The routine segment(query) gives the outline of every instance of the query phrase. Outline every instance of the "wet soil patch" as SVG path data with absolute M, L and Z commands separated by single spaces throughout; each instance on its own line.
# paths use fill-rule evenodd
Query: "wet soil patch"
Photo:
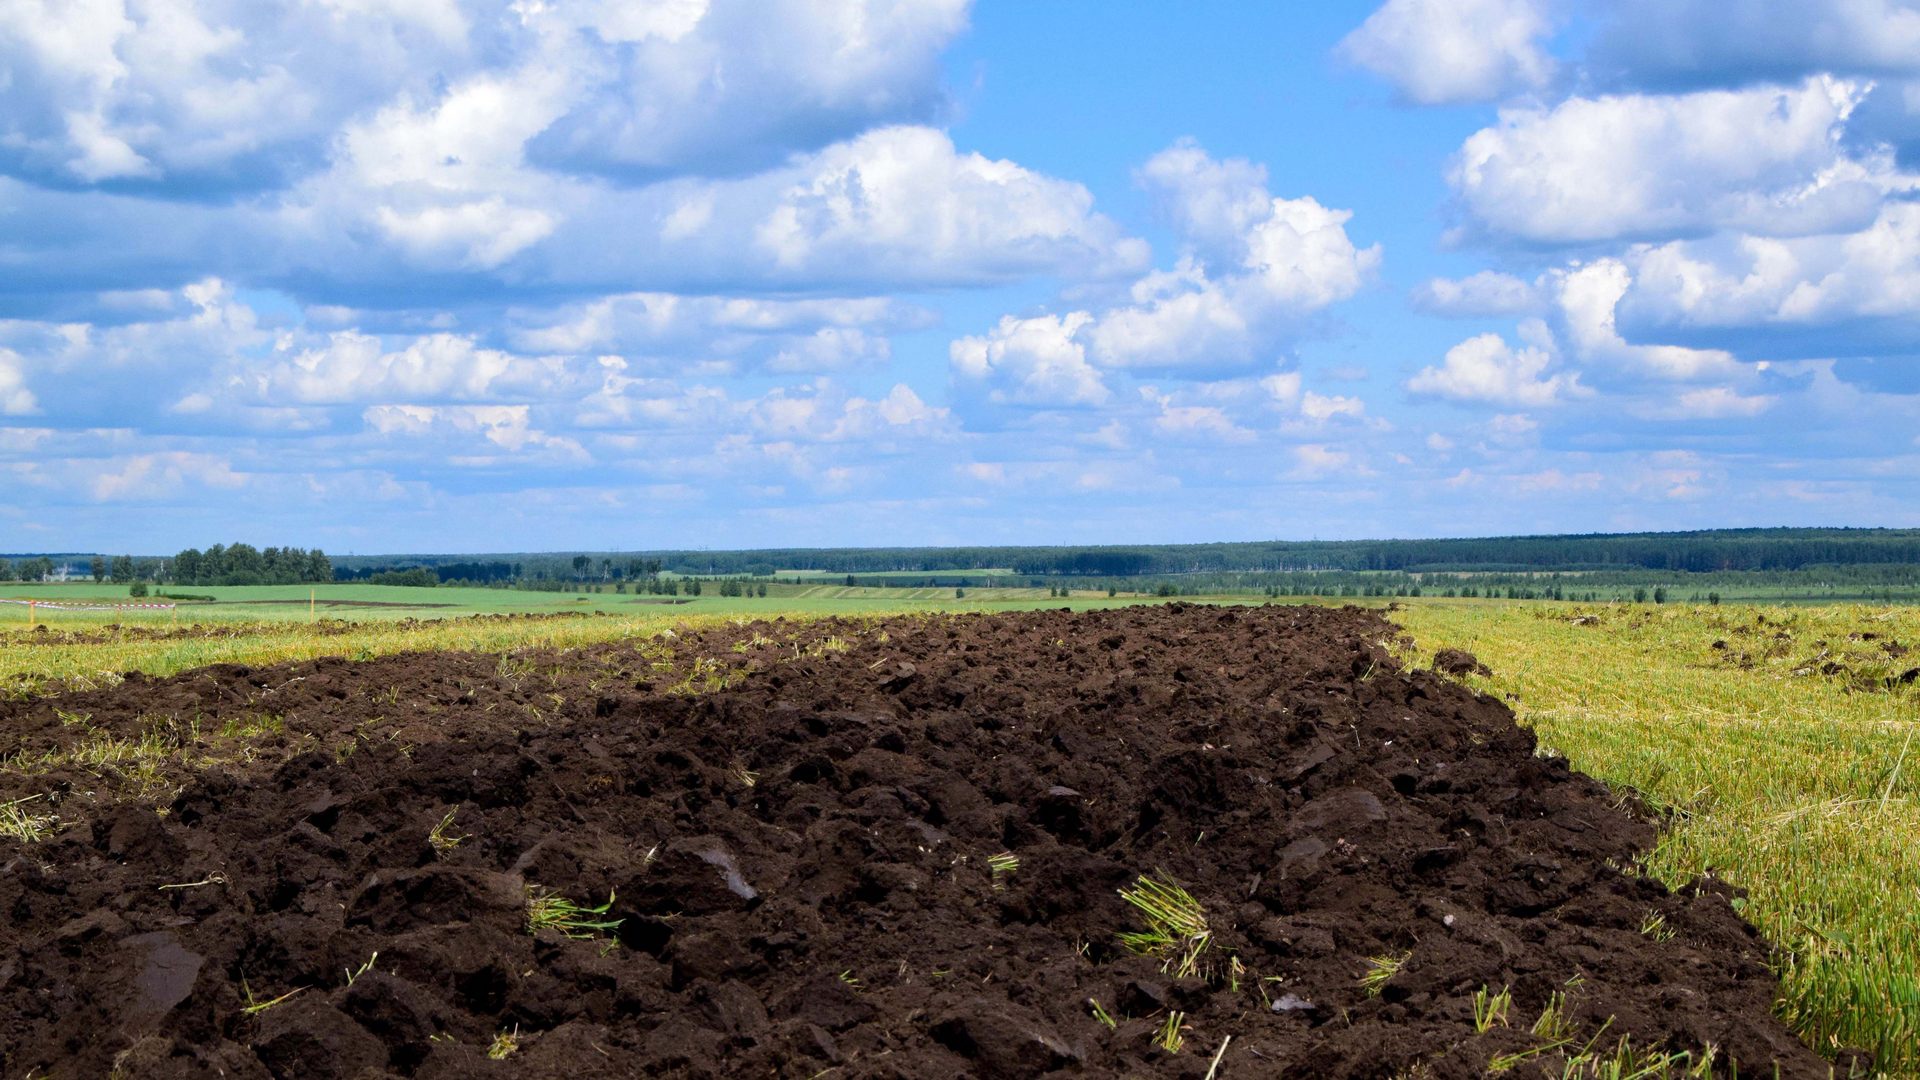
M 869 1077 L 1181 1076 L 1200 1080 L 1229 1035 L 1217 1076 L 1482 1076 L 1503 1055 L 1515 1076 L 1554 1075 L 1581 1045 L 1717 1049 L 1745 1073 L 1824 1078 L 1829 1068 L 1774 1020 L 1767 946 L 1712 882 L 1675 893 L 1626 870 L 1655 834 L 1601 785 L 1545 758 L 1503 705 L 1432 672 L 1403 670 L 1384 646 L 1398 629 L 1359 610 L 1174 606 L 1092 612 L 743 624 L 561 653 L 426 654 L 253 669 L 229 665 L 92 692 L 0 704 L 0 800 L 35 794 L 61 818 L 40 843 L 0 842 L 0 1074 L 41 1076 L 416 1077 L 816 1076 Z M 1192 896 L 1211 936 L 1142 956 L 1116 936 L 1152 927 L 1120 894 L 1149 875 Z M 529 896 L 570 899 L 576 936 L 529 928 Z M 1476 1030 L 1473 995 L 1510 987 L 1510 1019 Z M 1529 1030 L 1551 1006 L 1567 1042 Z M 152 752 L 127 759 L 100 749 L 140 740 Z

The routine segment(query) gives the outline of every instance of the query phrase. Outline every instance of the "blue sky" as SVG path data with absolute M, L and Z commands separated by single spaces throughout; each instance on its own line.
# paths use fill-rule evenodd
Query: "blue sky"
M 1812 524 L 1920 526 L 1920 4 L 1895 0 L 1808 0 L 1787 20 L 1765 0 L 1410 0 L 1345 4 L 611 0 L 0 0 L 0 550 L 168 550 L 233 539 L 352 552 L 1333 538 Z

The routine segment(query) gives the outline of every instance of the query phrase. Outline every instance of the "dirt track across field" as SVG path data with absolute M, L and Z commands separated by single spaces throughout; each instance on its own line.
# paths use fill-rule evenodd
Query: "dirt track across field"
M 0 798 L 57 818 L 37 844 L 0 839 L 0 1075 L 174 1077 L 874 1077 L 1179 1076 L 1220 1076 L 1482 1076 L 1495 1057 L 1516 1055 L 1510 1076 L 1551 1075 L 1581 1048 L 1716 1049 L 1746 1075 L 1828 1076 L 1828 1067 L 1774 1020 L 1767 947 L 1711 882 L 1676 894 L 1630 871 L 1654 830 L 1599 784 L 1540 756 L 1505 707 L 1433 672 L 1401 670 L 1386 645 L 1396 628 L 1359 610 L 1174 606 L 1103 611 L 741 625 L 564 653 L 438 654 L 203 671 L 0 706 Z M 1150 924 L 1121 894 L 1145 876 L 1180 885 L 1199 903 L 1210 938 L 1142 956 L 1116 936 Z M 529 893 L 610 906 L 616 929 L 580 938 L 528 930 Z M 1510 987 L 1508 1018 L 1477 1032 L 1473 997 Z M 1178 1053 L 1156 1044 L 1177 1012 Z M 1551 1005 L 1561 1020 L 1530 1031 Z

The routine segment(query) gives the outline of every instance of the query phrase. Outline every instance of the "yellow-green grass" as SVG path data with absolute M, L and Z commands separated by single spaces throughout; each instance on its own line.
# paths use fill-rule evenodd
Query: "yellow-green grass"
M 36 642 L 33 635 L 15 629 L 0 636 L 0 692 L 18 694 L 56 688 L 87 688 L 114 684 L 124 672 L 136 671 L 162 676 L 217 663 L 242 663 L 256 666 L 329 656 L 364 659 L 410 651 L 455 650 L 504 651 L 528 647 L 572 648 L 630 637 L 650 636 L 687 619 L 600 616 L 577 619 L 510 621 L 456 619 L 404 624 L 387 621 L 358 622 L 348 633 L 300 622 L 260 622 L 196 627 L 211 631 L 208 635 L 184 634 L 149 640 L 134 638 L 74 643 Z M 55 621 L 52 628 L 95 631 L 101 628 Z
M 1866 653 L 1877 643 L 1848 639 L 1866 633 L 1920 647 L 1920 609 L 1625 606 L 1577 609 L 1573 604 L 1431 603 L 1411 604 L 1393 615 L 1426 653 L 1448 646 L 1471 650 L 1495 672 L 1469 681 L 1491 694 L 1514 695 L 1513 708 L 1543 743 L 1582 771 L 1637 792 L 1672 817 L 1644 870 L 1675 887 L 1707 873 L 1751 891 L 1743 911 L 1780 949 L 1781 1015 L 1814 1047 L 1825 1050 L 1858 1045 L 1874 1052 L 1887 1075 L 1920 1076 L 1920 738 L 1920 688 L 1865 693 L 1807 663 L 1822 651 Z M 1577 624 L 1576 613 L 1597 614 L 1597 622 Z M 1917 650 L 1898 663 L 1920 664 Z

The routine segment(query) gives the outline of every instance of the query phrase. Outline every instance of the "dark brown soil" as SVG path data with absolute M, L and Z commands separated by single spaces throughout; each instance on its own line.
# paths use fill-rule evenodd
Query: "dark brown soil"
M 1471 653 L 1457 648 L 1444 648 L 1437 651 L 1431 664 L 1434 670 L 1447 674 L 1455 675 L 1478 674 L 1484 676 L 1491 676 L 1491 670 Z
M 1541 756 L 1502 705 L 1428 671 L 1402 671 L 1382 645 L 1396 628 L 1357 609 L 1173 607 L 744 626 L 558 654 L 431 654 L 253 669 L 230 666 L 0 707 L 1 795 L 63 819 L 39 844 L 0 840 L 0 1076 L 448 1077 L 1157 1075 L 1202 1078 L 1230 1035 L 1217 1076 L 1482 1076 L 1492 1058 L 1548 1045 L 1528 1028 L 1562 994 L 1573 1041 L 1520 1059 L 1512 1076 L 1558 1075 L 1569 1048 L 1715 1048 L 1748 1075 L 1827 1076 L 1828 1068 L 1772 1018 L 1768 948 L 1714 884 L 1675 893 L 1626 871 L 1654 834 L 1601 785 Z M 1177 979 L 1115 938 L 1145 924 L 1118 892 L 1154 872 L 1185 885 L 1215 934 L 1199 978 Z M 527 929 L 530 888 L 611 906 L 617 932 L 581 940 Z M 64 759 L 61 752 L 144 735 L 163 757 L 136 768 Z M 1474 991 L 1512 987 L 1510 1022 L 1475 1033 Z M 1151 1040 L 1177 1010 L 1186 1044 L 1171 1054 Z M 1406 958 L 1371 994 L 1369 957 Z M 996 874 L 987 858 L 1005 851 L 1018 866 Z

